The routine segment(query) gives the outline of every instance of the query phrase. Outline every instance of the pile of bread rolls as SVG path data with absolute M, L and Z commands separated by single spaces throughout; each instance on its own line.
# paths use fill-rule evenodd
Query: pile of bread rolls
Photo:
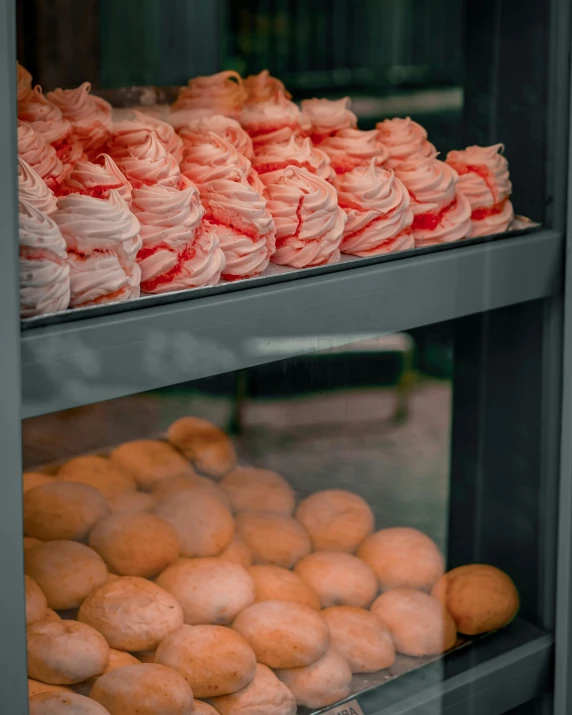
M 205 420 L 187 416 L 171 424 L 165 440 L 143 440 L 122 444 L 105 456 L 83 456 L 69 460 L 54 474 L 25 472 L 23 480 L 28 666 L 31 715 L 50 715 L 66 711 L 74 715 L 294 715 L 298 705 L 318 710 L 352 694 L 352 675 L 391 668 L 397 653 L 418 657 L 439 654 L 455 646 L 458 633 L 470 636 L 503 627 L 518 611 L 518 592 L 508 576 L 492 566 L 475 564 L 445 572 L 444 557 L 429 537 L 410 527 L 376 529 L 371 507 L 356 493 L 334 489 L 317 492 L 297 503 L 295 491 L 274 471 L 237 466 L 233 443 L 223 431 Z

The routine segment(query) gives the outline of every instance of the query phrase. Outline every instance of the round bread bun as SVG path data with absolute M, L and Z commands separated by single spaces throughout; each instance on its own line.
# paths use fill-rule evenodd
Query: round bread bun
M 208 493 L 220 499 L 225 506 L 230 510 L 231 506 L 231 502 L 227 493 L 220 485 L 209 478 L 195 474 L 189 475 L 176 475 L 157 482 L 153 489 L 153 494 L 159 501 L 174 493 L 184 491 Z
M 196 697 L 209 698 L 234 692 L 248 685 L 254 677 L 256 668 L 256 658 L 252 649 L 242 636 L 230 629 L 219 626 L 206 625 L 196 626 L 186 625 L 166 638 L 157 649 L 156 662 L 173 669 L 184 677 L 192 689 Z
M 25 493 L 23 500 L 24 534 L 44 541 L 59 540 L 67 540 L 84 541 L 95 524 L 109 513 L 105 497 L 95 488 L 82 484 L 53 480 L 55 482 L 38 486 Z
M 348 663 L 335 649 L 329 648 L 323 656 L 309 666 L 277 670 L 277 676 L 292 692 L 298 705 L 314 709 L 325 707 L 347 697 L 351 692 L 352 672 Z
M 28 552 L 26 556 L 25 565 L 26 573 L 37 582 L 46 597 L 48 606 L 53 609 L 62 610 L 79 607 L 84 599 L 93 588 L 106 582 L 108 575 L 107 567 L 99 555 L 89 547 L 75 541 L 57 540 L 43 543 Z
M 45 543 L 40 540 L 32 537 L 24 537 L 23 541 L 24 551 L 25 553 L 29 550 L 43 543 Z
M 266 511 L 245 511 L 236 515 L 236 527 L 239 534 L 252 552 L 255 564 L 270 564 L 287 568 L 291 568 L 302 558 L 311 552 L 311 544 L 307 532 L 301 524 L 289 516 Z
M 321 610 L 321 604 L 318 596 L 311 586 L 304 581 L 298 574 L 281 567 L 270 565 L 258 565 L 249 567 L 248 571 L 254 582 L 256 602 L 275 600 L 293 601 L 307 605 L 317 611 Z
M 40 622 L 46 618 L 47 612 L 47 600 L 41 589 L 35 581 L 27 575 L 25 576 L 26 619 L 26 624 L 30 625 L 37 622 Z
M 78 614 L 78 620 L 92 626 L 102 634 L 112 648 L 125 651 L 142 651 L 155 649 L 165 637 L 183 625 L 183 613 L 181 607 L 173 596 L 155 584 L 142 578 L 129 576 L 109 581 L 92 592 L 83 602 Z
M 274 471 L 263 469 L 242 467 L 235 469 L 224 477 L 221 484 L 229 495 L 233 512 L 237 512 L 253 510 L 269 511 L 291 516 L 295 506 L 295 493 L 286 480 Z
M 405 655 L 418 657 L 441 654 L 453 647 L 456 641 L 456 628 L 451 616 L 438 600 L 423 592 L 409 589 L 396 589 L 382 594 L 372 603 L 371 612 L 390 630 L 396 651 Z
M 435 543 L 426 535 L 416 529 L 405 527 L 394 527 L 380 530 L 365 539 L 358 551 L 358 556 L 368 563 L 376 574 L 380 586 L 383 591 L 399 588 L 407 588 L 429 591 L 444 573 L 444 559 Z
M 141 661 L 132 655 L 128 653 L 110 648 L 108 664 L 102 675 L 122 667 L 140 664 Z M 82 695 L 88 696 L 94 684 L 100 676 L 94 676 L 83 682 L 74 686 L 73 687 L 74 691 Z
M 259 662 L 273 668 L 289 668 L 307 665 L 312 663 L 324 654 L 329 644 L 329 629 L 322 616 L 309 606 L 289 601 L 275 600 L 256 603 L 240 613 L 233 624 L 232 628 L 245 637 L 252 647 Z
M 307 556 L 296 564 L 295 571 L 317 594 L 323 607 L 338 606 L 354 606 L 364 608 L 369 607 L 377 594 L 378 586 L 376 577 L 370 566 L 356 556 L 346 553 L 322 552 L 316 552 Z
M 153 514 L 145 512 L 126 512 L 111 515 L 101 521 L 94 527 L 89 536 L 89 546 L 97 552 L 105 562 L 112 573 L 132 576 L 153 577 L 175 561 L 179 555 L 179 542 L 176 532 L 170 524 Z
M 183 677 L 173 670 L 158 664 L 139 664 L 121 667 L 98 678 L 90 693 L 90 698 L 104 706 L 111 715 L 191 715 L 193 711 L 193 692 Z
M 183 609 L 185 623 L 192 625 L 210 624 L 223 625 L 230 624 L 240 612 L 253 603 L 255 598 L 255 589 L 253 579 L 243 567 L 218 558 L 198 558 L 194 559 L 181 559 L 161 573 L 156 581 L 157 585 L 163 588 L 175 597 Z
M 138 440 L 121 444 L 110 453 L 110 460 L 134 478 L 139 488 L 145 491 L 150 491 L 156 483 L 168 477 L 193 474 L 193 470 L 187 459 L 166 442 L 158 440 Z
M 45 692 L 32 696 L 29 700 L 29 715 L 109 715 L 109 712 L 101 705 L 87 697 L 72 692 L 68 693 L 60 692 Z
M 219 715 L 218 711 L 214 709 L 211 705 L 203 701 L 195 700 L 194 705 L 193 715 Z
M 315 493 L 303 500 L 296 511 L 296 517 L 306 528 L 310 536 L 314 550 L 339 552 L 354 553 L 365 538 L 373 532 L 374 526 L 374 516 L 370 507 L 364 499 L 358 495 L 344 490 L 323 490 Z
M 33 679 L 52 684 L 65 685 L 81 682 L 95 675 L 100 675 L 107 665 L 109 657 L 109 647 L 101 634 L 88 625 L 69 620 L 48 621 L 32 624 L 27 630 L 28 674 Z
M 395 660 L 395 651 L 390 631 L 377 618 L 374 614 L 364 609 L 350 606 L 333 606 L 322 611 L 322 616 L 327 622 L 330 632 L 330 638 L 331 646 L 345 658 L 353 673 L 372 673 L 392 666 Z
M 155 509 L 155 514 L 171 524 L 177 534 L 180 546 L 181 555 L 185 557 L 202 557 L 217 556 L 231 543 L 235 528 L 234 520 L 230 511 L 217 497 L 207 493 L 199 492 L 184 491 L 171 494 L 161 501 Z
M 28 697 L 30 698 L 35 695 L 46 692 L 73 692 L 68 686 L 63 686 L 47 684 L 30 678 L 28 678 Z
M 220 554 L 219 558 L 226 561 L 240 565 L 244 568 L 249 568 L 253 563 L 253 558 L 252 553 L 240 535 L 235 533 L 231 542 L 227 548 Z
M 466 635 L 473 636 L 506 626 L 513 620 L 519 610 L 519 596 L 515 585 L 507 574 L 493 566 L 482 564 L 473 564 L 455 568 L 443 576 L 434 587 L 432 593 L 451 614 L 459 632 Z
M 142 492 L 128 492 L 120 494 L 108 499 L 108 504 L 112 513 L 139 512 L 152 511 L 159 501 L 153 494 Z
M 254 678 L 247 686 L 234 693 L 211 699 L 219 715 L 234 715 L 238 713 L 248 713 L 248 715 L 296 715 L 297 708 L 295 697 L 288 687 L 282 683 L 268 667 L 262 664 L 257 664 Z
M 55 481 L 53 477 L 39 472 L 23 472 L 23 492 L 25 493 L 39 485 L 51 483 Z
M 62 466 L 57 475 L 57 480 L 85 484 L 99 490 L 107 500 L 120 494 L 134 492 L 136 488 L 135 479 L 104 457 L 92 455 L 88 455 L 71 459 Z
M 169 427 L 167 435 L 169 442 L 182 452 L 185 456 L 191 460 L 196 468 L 201 472 L 217 479 L 221 478 L 235 467 L 236 461 L 236 454 L 231 440 L 222 430 L 207 420 L 189 416 L 177 420 Z

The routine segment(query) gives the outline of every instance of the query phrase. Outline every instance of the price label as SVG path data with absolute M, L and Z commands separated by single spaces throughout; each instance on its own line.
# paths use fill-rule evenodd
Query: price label
M 335 707 L 322 713 L 322 715 L 364 715 L 363 711 L 357 700 L 354 699 L 341 705 Z

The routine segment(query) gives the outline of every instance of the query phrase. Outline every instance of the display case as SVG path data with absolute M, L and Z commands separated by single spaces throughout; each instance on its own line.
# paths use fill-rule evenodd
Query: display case
M 464 714 L 569 715 L 572 630 L 571 300 L 568 240 L 571 12 L 568 3 L 490 0 L 235 1 L 0 0 L 0 207 L 5 235 L 0 243 L 0 302 L 2 314 L 0 552 L 0 710 L 7 713 L 109 715 L 347 715 Z M 89 103 L 86 121 L 71 99 Z

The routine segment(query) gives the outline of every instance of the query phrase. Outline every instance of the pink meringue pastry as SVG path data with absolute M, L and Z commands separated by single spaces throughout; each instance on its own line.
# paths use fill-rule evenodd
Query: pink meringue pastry
M 64 310 L 68 308 L 70 300 L 70 269 L 66 259 L 66 243 L 57 225 L 53 219 L 25 200 L 20 199 L 19 206 L 20 270 L 20 295 L 21 315 L 25 318 Z
M 257 152 L 253 160 L 253 166 L 260 176 L 263 184 L 275 181 L 287 166 L 295 166 L 303 168 L 325 180 L 332 180 L 334 175 L 328 154 L 321 149 L 313 146 L 310 139 L 292 134 L 288 142 L 281 144 L 269 143 L 258 147 Z
M 159 141 L 168 153 L 172 154 L 177 162 L 181 162 L 183 151 L 183 141 L 176 133 L 171 125 L 150 114 L 139 111 L 133 110 L 131 118 L 125 119 L 112 125 L 111 131 L 112 135 L 109 145 L 109 153 L 123 153 L 125 149 L 135 144 L 139 144 L 146 139 L 148 130 L 153 130 L 156 134 Z
M 273 263 L 297 268 L 301 268 L 338 262 L 340 258 L 339 249 L 347 216 L 338 205 L 337 192 L 331 184 L 302 168 L 288 167 L 274 181 L 267 184 L 265 192 L 268 208 L 275 221 L 276 229 L 276 250 L 271 259 Z
M 127 204 L 131 206 L 132 196 L 132 187 L 110 156 L 103 154 L 99 156 L 103 164 L 98 164 L 87 161 L 81 161 L 76 163 L 70 175 L 58 190 L 58 196 L 65 196 L 71 193 L 76 193 L 97 198 L 108 198 L 110 190 L 116 190 Z
M 302 134 L 304 128 L 302 114 L 297 105 L 280 92 L 275 101 L 246 105 L 240 116 L 240 123 L 252 138 L 255 154 L 259 146 L 270 143 L 283 143 L 288 141 L 293 134 Z
M 393 171 L 378 167 L 373 158 L 368 165 L 357 167 L 351 171 L 336 177 L 334 184 L 338 191 L 338 203 L 348 216 L 340 249 L 342 253 L 366 257 L 415 248 L 411 226 L 413 218 L 408 191 L 400 180 L 395 177 Z
M 238 172 L 246 179 L 251 171 L 251 163 L 246 157 L 238 152 L 232 144 L 213 132 L 208 132 L 201 136 L 200 140 L 186 147 L 180 168 L 183 175 L 200 187 L 210 181 L 227 177 Z
M 338 100 L 331 100 L 323 98 L 315 98 L 302 101 L 302 110 L 303 120 L 314 143 L 318 144 L 325 138 L 333 135 L 337 132 L 346 129 L 355 129 L 357 125 L 357 116 L 349 109 L 351 102 L 349 96 Z
M 216 114 L 238 118 L 247 96 L 241 76 L 237 72 L 229 70 L 206 76 L 200 76 L 188 81 L 188 85 L 180 90 L 178 98 L 171 108 L 171 123 L 175 126 L 183 126 L 193 119 Z
M 51 214 L 57 209 L 57 201 L 53 192 L 37 172 L 24 160 L 18 156 L 18 173 L 19 195 L 19 201 L 27 205 L 32 206 L 37 210 L 45 214 Z
M 455 170 L 432 155 L 421 159 L 415 158 L 399 164 L 395 170 L 395 174 L 405 185 L 411 197 L 411 205 L 414 217 L 412 227 L 416 246 L 419 247 L 461 240 L 469 235 L 471 228 L 471 209 L 468 200 L 457 188 L 459 178 Z
M 179 166 L 173 155 L 169 154 L 159 140 L 154 130 L 149 130 L 123 135 L 120 142 L 118 136 L 114 136 L 112 140 L 108 143 L 107 148 L 120 170 L 134 188 L 139 188 L 144 185 L 153 185 L 157 184 L 174 188 L 182 188 L 181 175 Z
M 353 128 L 337 130 L 333 135 L 327 137 L 320 142 L 319 146 L 330 158 L 332 167 L 338 175 L 352 170 L 359 166 L 367 166 L 373 158 L 377 166 L 381 166 L 389 158 L 389 152 L 379 139 L 379 132 L 375 130 L 365 131 Z
M 18 154 L 26 163 L 32 167 L 51 189 L 54 189 L 62 183 L 65 178 L 66 172 L 53 147 L 45 141 L 46 140 L 28 124 L 19 120 L 18 123 Z
M 403 118 L 396 117 L 379 122 L 376 126 L 381 141 L 387 148 L 389 157 L 385 164 L 386 168 L 395 168 L 399 163 L 415 157 L 424 158 L 436 154 L 436 149 L 427 139 L 427 132 L 423 127 L 409 117 Z
M 117 190 L 110 190 L 108 198 L 101 199 L 74 193 L 59 199 L 58 208 L 53 217 L 59 227 L 66 242 L 70 267 L 71 293 L 70 306 L 77 307 L 127 300 L 139 296 L 141 271 L 136 262 L 136 256 L 142 244 L 139 234 L 139 223 Z
M 502 154 L 504 147 L 501 143 L 487 147 L 471 146 L 462 151 L 452 151 L 448 153 L 446 163 L 455 169 L 459 176 L 458 188 L 467 198 L 471 207 L 471 226 L 470 237 L 479 237 L 507 231 L 514 217 L 514 211 L 510 198 L 512 190 L 508 167 L 508 162 Z
M 187 123 L 184 127 L 180 129 L 179 134 L 186 148 L 191 147 L 195 144 L 202 142 L 205 134 L 210 131 L 216 134 L 234 146 L 236 150 L 247 158 L 251 160 L 254 154 L 252 140 L 244 129 L 240 126 L 239 122 L 231 118 L 220 115 L 213 115 L 213 116 L 196 119 Z
M 246 103 L 250 104 L 270 102 L 274 102 L 278 100 L 280 94 L 284 95 L 287 99 L 291 99 L 292 95 L 287 91 L 283 82 L 270 74 L 266 69 L 255 75 L 249 75 L 244 81 L 244 87 L 247 93 Z
M 140 233 L 143 244 L 136 258 L 141 269 L 141 290 L 147 293 L 160 293 L 216 284 L 219 280 L 225 264 L 224 254 L 220 248 L 216 236 L 203 231 L 201 225 L 204 209 L 200 202 L 198 189 L 193 184 L 182 190 L 156 185 L 134 189 L 132 209 L 141 226 Z

